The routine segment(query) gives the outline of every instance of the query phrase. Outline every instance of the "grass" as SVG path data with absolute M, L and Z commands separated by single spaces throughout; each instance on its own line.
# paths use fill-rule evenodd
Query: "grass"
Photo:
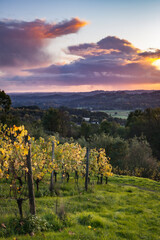
M 129 114 L 131 111 L 132 110 L 99 110 L 99 111 L 107 113 L 107 114 L 113 116 L 111 117 L 116 118 L 127 119 Z
M 36 207 L 37 215 L 49 223 L 48 231 L 35 233 L 32 237 L 28 234 L 22 235 L 16 235 L 13 228 L 9 237 L 1 237 L 0 239 L 12 240 L 15 239 L 19 240 L 36 239 L 60 240 L 64 239 L 101 240 L 123 240 L 121 239 L 134 240 L 142 239 L 151 240 L 160 240 L 160 183 L 147 179 L 124 176 L 114 176 L 109 178 L 108 185 L 96 185 L 94 182 L 90 185 L 88 193 L 84 193 L 84 181 L 81 181 L 78 189 L 74 182 L 73 178 L 69 184 L 65 183 L 56 185 L 59 192 L 59 196 L 45 196 L 50 182 L 46 182 L 40 185 L 41 193 L 36 199 Z M 14 221 L 15 215 L 17 212 L 17 207 L 14 200 L 5 200 L 0 199 L 0 226 L 3 222 L 6 226 L 6 228 L 10 226 L 8 221 Z M 28 213 L 28 202 L 26 201 L 24 205 L 24 212 L 26 216 Z M 5 183 L 1 183 L 1 188 L 5 187 Z M 7 194 L 7 189 L 3 191 L 3 195 Z

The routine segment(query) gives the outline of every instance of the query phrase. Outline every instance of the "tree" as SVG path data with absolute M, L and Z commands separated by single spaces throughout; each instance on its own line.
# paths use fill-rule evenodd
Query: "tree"
M 45 130 L 52 132 L 59 132 L 62 136 L 66 137 L 69 131 L 70 131 L 69 116 L 67 112 L 59 111 L 61 110 L 57 109 L 50 108 L 45 114 L 43 118 L 43 125 Z
M 116 123 L 115 121 L 109 122 L 108 120 L 104 119 L 100 124 L 100 132 L 103 133 L 108 134 L 112 136 L 117 136 L 117 133 L 119 126 L 120 128 L 120 124 Z
M 2 111 L 7 112 L 10 108 L 11 104 L 11 100 L 9 95 L 7 95 L 3 90 L 1 91 L 0 89 L 0 107 L 4 110 Z
M 113 167 L 114 167 L 118 166 L 122 168 L 124 164 L 124 157 L 127 155 L 128 151 L 128 142 L 123 139 L 119 137 L 113 137 L 102 133 L 98 135 L 96 134 L 90 137 L 89 142 L 90 149 L 91 148 L 95 148 L 99 149 L 100 148 L 104 148 L 106 152 L 107 156 L 109 156 L 111 159 L 111 163 Z M 78 143 L 85 143 L 84 140 L 80 139 L 82 140 Z
M 157 168 L 157 162 L 155 158 L 153 157 L 152 152 L 152 151 L 149 144 L 146 139 L 147 138 L 141 137 L 140 138 L 134 137 L 128 141 L 129 143 L 128 153 L 124 160 L 125 165 L 125 169 L 126 169 L 130 170 L 133 175 L 137 175 L 143 177 L 152 177 L 153 173 Z
M 82 121 L 81 128 L 81 135 L 85 137 L 85 139 L 88 139 L 89 135 L 90 137 L 91 131 L 91 125 L 89 123 L 83 122 Z
M 160 108 L 153 108 L 155 109 L 148 108 L 142 112 L 141 110 L 137 110 L 134 112 L 130 113 L 128 117 L 126 126 L 128 129 L 128 138 L 131 138 L 135 136 L 140 137 L 143 133 L 144 137 L 145 135 L 152 149 L 153 153 L 153 155 L 156 157 L 160 160 Z
M 45 129 L 45 130 L 53 132 L 59 132 L 60 128 L 60 118 L 58 109 L 56 109 L 50 108 L 45 114 L 43 120 L 43 125 Z

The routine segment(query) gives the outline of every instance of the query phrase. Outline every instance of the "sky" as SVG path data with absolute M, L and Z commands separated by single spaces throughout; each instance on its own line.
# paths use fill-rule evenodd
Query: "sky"
M 151 90 L 160 90 L 160 33 L 159 29 L 160 23 L 160 0 L 111 0 L 80 0 L 82 1 L 72 0 L 0 0 L 0 89 L 9 92 L 73 92 L 103 90 L 134 90 L 138 89 Z

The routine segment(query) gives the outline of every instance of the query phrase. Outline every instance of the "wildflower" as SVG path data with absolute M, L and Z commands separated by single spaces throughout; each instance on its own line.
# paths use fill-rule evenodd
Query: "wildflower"
M 6 177 L 7 180 L 9 178 L 9 174 L 7 174 Z

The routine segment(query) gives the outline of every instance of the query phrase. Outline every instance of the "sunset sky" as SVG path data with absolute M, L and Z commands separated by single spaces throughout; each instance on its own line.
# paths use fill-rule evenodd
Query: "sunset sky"
M 141 89 L 160 90 L 160 0 L 136 0 L 132 1 L 124 0 L 60 0 L 56 1 L 52 0 L 0 0 L 0 89 L 8 92 L 54 92 L 106 90 L 132 90 Z

